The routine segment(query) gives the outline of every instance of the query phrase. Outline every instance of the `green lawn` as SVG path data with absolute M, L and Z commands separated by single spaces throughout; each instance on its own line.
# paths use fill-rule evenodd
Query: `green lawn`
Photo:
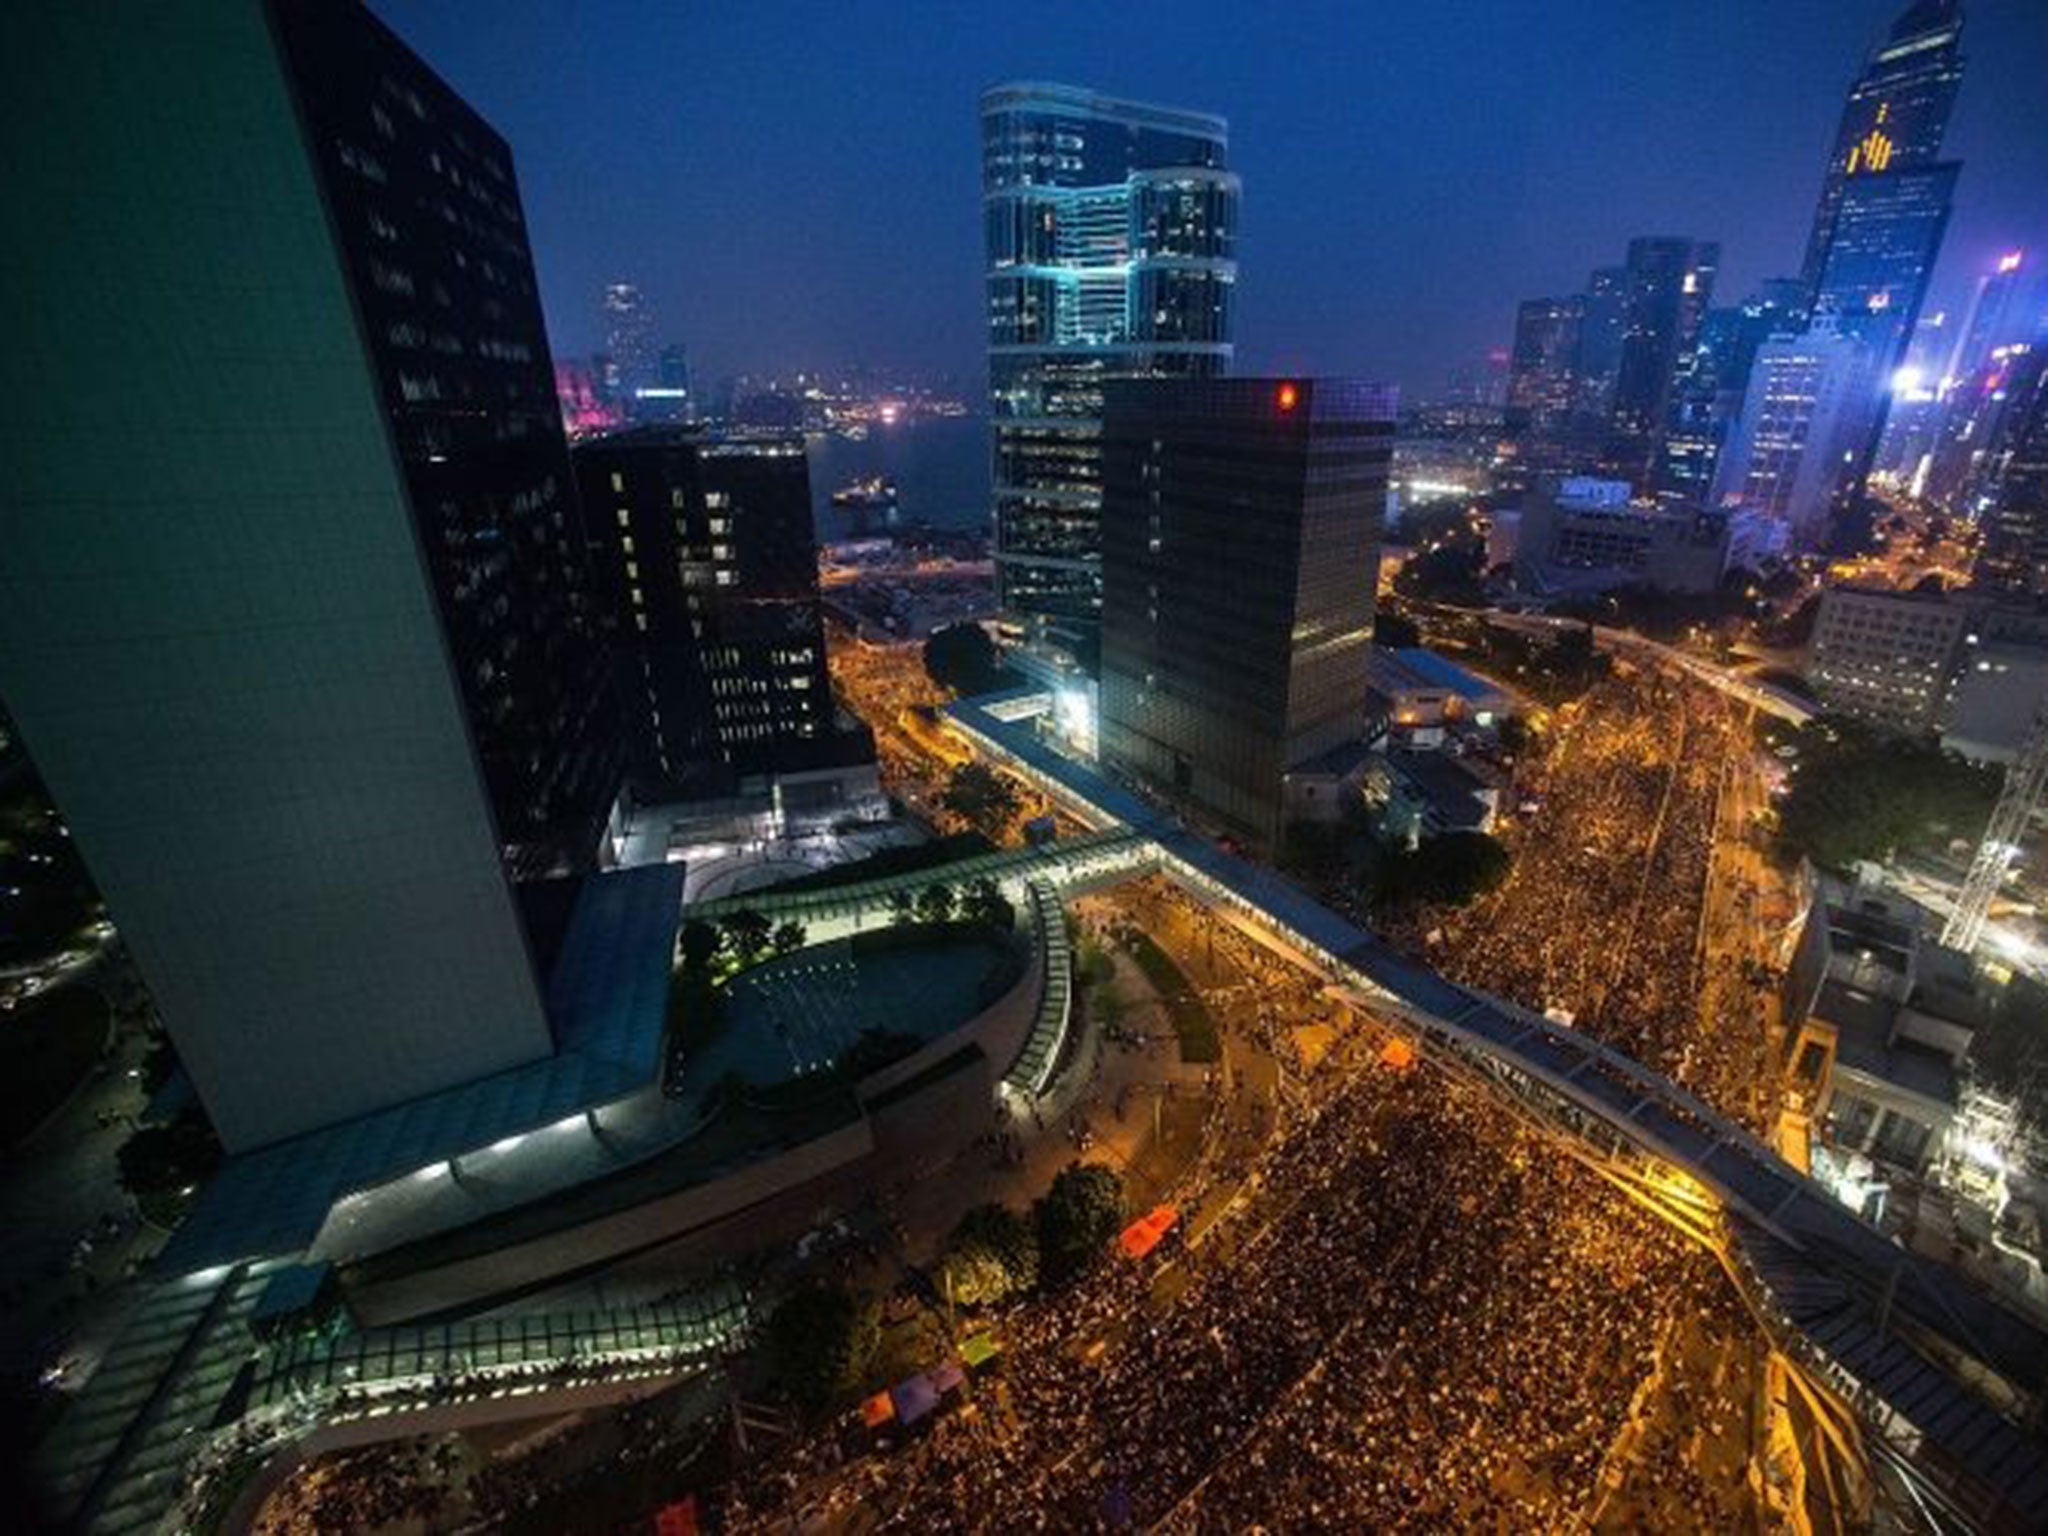
M 1165 1003 L 1177 1037 L 1182 1062 L 1192 1064 L 1207 1064 L 1219 1061 L 1222 1053 L 1213 1016 L 1178 967 L 1150 936 L 1140 931 L 1129 934 L 1124 945 Z
M 0 1014 L 0 1144 L 12 1145 L 33 1130 L 60 1104 L 93 1066 L 107 1033 L 107 1009 L 101 995 L 87 987 L 74 984 Z

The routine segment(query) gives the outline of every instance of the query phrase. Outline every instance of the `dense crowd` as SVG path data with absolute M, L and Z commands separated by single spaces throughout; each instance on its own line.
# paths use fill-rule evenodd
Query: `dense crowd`
M 1161 1522 L 1184 1529 L 1549 1528 L 1583 1513 L 1638 1383 L 1650 1373 L 1661 1320 L 1698 1293 L 1712 1262 L 1482 1102 L 1422 1070 L 1400 1073 L 1343 1068 L 1260 1164 L 1252 1208 L 1184 1264 L 1191 1282 L 1162 1302 L 1146 1268 L 1116 1260 L 1074 1291 L 1019 1313 L 1009 1323 L 1006 1386 L 985 1412 L 953 1417 L 893 1456 L 845 1461 L 829 1439 L 805 1445 L 733 1491 L 728 1512 L 737 1529 L 765 1529 L 798 1514 L 888 1527 L 1075 1530 Z
M 1550 751 L 1522 783 L 1522 794 L 1539 798 L 1543 809 L 1515 838 L 1515 868 L 1506 884 L 1468 910 L 1441 918 L 1437 962 L 1452 977 L 1535 1009 L 1564 1009 L 1580 1028 L 1694 1091 L 1727 1114 L 1755 1122 L 1757 1075 L 1767 1060 L 1756 1022 L 1764 1015 L 1756 989 L 1713 1010 L 1703 1009 L 1703 912 L 1716 834 L 1716 808 L 1725 778 L 1753 748 L 1737 707 L 1691 682 L 1651 676 L 1615 678 L 1598 686 L 1564 722 Z

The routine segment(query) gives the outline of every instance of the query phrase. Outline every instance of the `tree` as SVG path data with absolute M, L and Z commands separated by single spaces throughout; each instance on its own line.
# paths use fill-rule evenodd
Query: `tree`
M 1372 900 L 1378 907 L 1398 907 L 1418 903 L 1462 905 L 1498 887 L 1505 879 L 1512 863 L 1508 851 L 1497 839 L 1480 832 L 1455 832 L 1426 839 L 1416 848 L 1386 851 L 1377 863 Z
M 967 921 L 1003 932 L 1014 929 L 1016 917 L 1014 908 L 993 879 L 983 876 L 971 883 L 961 900 L 961 916 Z
M 122 1144 L 117 1153 L 118 1176 L 124 1189 L 138 1197 L 178 1193 L 209 1178 L 221 1162 L 223 1151 L 203 1112 L 190 1108 L 172 1122 L 139 1129 Z
M 807 1411 L 817 1413 L 860 1385 L 873 1358 L 879 1337 L 879 1308 L 842 1285 L 818 1283 L 792 1292 L 777 1306 L 765 1325 L 763 1339 L 766 1358 L 788 1394 Z
M 1974 842 L 1981 836 L 2002 784 L 1999 770 L 1976 766 L 1943 751 L 1931 738 L 1895 737 L 1860 722 L 1824 716 L 1801 727 L 1790 739 L 1796 749 L 1789 791 L 1779 807 L 1779 844 L 1787 858 L 1806 857 L 1825 867 L 1844 869 L 1860 860 L 1883 860 L 1901 850 L 1938 847 L 1954 838 Z
M 942 805 L 985 835 L 994 838 L 1009 824 L 1019 810 L 1021 802 L 1016 786 L 1008 777 L 980 762 L 967 762 L 955 766 L 940 799 Z
M 906 926 L 917 921 L 917 906 L 915 894 L 908 890 L 899 890 L 891 893 L 889 900 L 892 924 Z
M 1032 1210 L 1038 1241 L 1041 1272 L 1047 1283 L 1058 1285 L 1078 1275 L 1099 1258 L 1122 1224 L 1124 1211 L 1122 1183 L 1116 1171 L 1105 1164 L 1075 1163 L 1063 1170 Z
M 1419 627 L 1406 616 L 1383 607 L 1376 611 L 1374 619 L 1373 644 L 1386 649 L 1399 649 L 1419 646 L 1422 642 Z
M 708 968 L 720 948 L 721 938 L 716 928 L 701 919 L 693 919 L 684 925 L 680 937 L 680 950 L 685 970 L 700 971 Z
M 794 919 L 786 919 L 774 928 L 770 942 L 774 954 L 779 957 L 790 954 L 804 947 L 807 940 L 807 929 L 802 923 Z
M 1000 1204 L 990 1203 L 970 1209 L 955 1226 L 940 1266 L 943 1287 L 955 1302 L 971 1306 L 997 1302 L 1032 1288 L 1037 1283 L 1039 1266 L 1038 1233 L 1030 1220 Z
M 993 691 L 1006 681 L 995 644 L 979 623 L 965 622 L 935 630 L 925 642 L 922 653 L 925 669 L 932 680 L 960 695 L 971 695 Z
M 722 926 L 724 944 L 739 965 L 745 966 L 759 959 L 770 945 L 773 926 L 770 919 L 759 911 L 749 908 L 734 913 L 724 919 Z
M 936 924 L 948 922 L 953 915 L 956 904 L 955 894 L 950 886 L 942 882 L 935 882 L 920 893 L 917 902 L 918 915 L 924 922 Z

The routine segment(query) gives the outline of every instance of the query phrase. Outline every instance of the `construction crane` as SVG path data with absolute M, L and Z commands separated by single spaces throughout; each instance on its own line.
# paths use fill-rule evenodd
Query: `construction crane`
M 2034 714 L 2015 760 L 2007 767 L 2002 791 L 1941 936 L 1942 944 L 1970 953 L 1980 942 L 1989 911 L 2019 846 L 2032 813 L 2048 783 L 2048 703 Z

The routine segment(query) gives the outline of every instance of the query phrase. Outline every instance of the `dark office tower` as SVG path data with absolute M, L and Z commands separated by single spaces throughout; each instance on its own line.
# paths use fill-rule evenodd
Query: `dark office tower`
M 273 4 L 308 141 L 401 465 L 510 871 L 519 880 L 590 870 L 621 770 L 617 723 L 603 697 L 604 654 L 591 617 L 587 563 L 535 276 L 508 146 L 365 9 L 295 0 Z
M 2014 250 L 2001 254 L 1991 269 L 1979 278 L 1953 352 L 1947 361 L 1944 378 L 1956 381 L 1966 380 L 1988 361 L 1993 348 L 2004 341 L 2034 341 L 2031 328 L 2014 320 L 2015 299 L 2026 280 L 2024 251 Z
M 581 611 L 584 555 L 510 155 L 499 137 L 360 5 L 209 0 L 173 8 L 37 7 L 23 48 L 36 59 L 90 60 L 90 71 L 23 71 L 10 191 L 28 208 L 66 208 L 91 187 L 91 218 L 50 218 L 38 241 L 13 243 L 0 304 L 7 345 L 0 556 L 0 689 L 62 808 L 212 1119 L 231 1151 L 268 1143 L 548 1055 L 553 1042 L 505 871 L 583 860 L 611 791 L 593 732 L 603 672 Z M 111 378 L 133 389 L 116 409 L 102 405 Z
M 1280 832 L 1286 772 L 1359 736 L 1363 728 L 1376 569 L 1396 410 L 1394 390 L 1345 380 L 1231 380 L 1129 382 L 1110 386 L 1104 425 L 1104 609 L 1099 753 L 1109 766 L 1142 779 L 1260 851 L 1271 851 Z
M 634 284 L 620 282 L 607 285 L 603 298 L 603 316 L 606 338 L 605 383 L 620 409 L 630 409 L 637 391 L 655 383 L 653 314 L 640 291 Z
M 1991 500 L 1982 516 L 1983 542 L 1975 576 L 1978 585 L 2014 598 L 2048 600 L 2048 350 L 2037 348 L 2019 357 L 2004 383 L 2004 413 L 1993 431 L 1985 477 Z
M 1101 413 L 1104 388 L 1112 379 L 1209 376 L 1229 371 L 1239 184 L 1227 167 L 1227 126 L 1219 117 L 1111 99 L 1068 86 L 1025 83 L 994 87 L 981 98 L 996 563 L 999 603 L 1021 667 L 1045 681 L 1095 669 L 1101 606 Z
M 1936 161 L 1961 79 L 1961 7 L 1957 0 L 1917 0 L 1902 13 L 1849 91 L 1825 175 L 1801 275 L 1810 294 L 1818 294 L 1847 189 L 1859 176 L 1924 167 Z
M 800 774 L 872 760 L 872 747 L 864 732 L 837 729 L 824 645 L 807 463 L 801 435 L 720 436 L 692 429 L 652 426 L 578 444 L 575 458 L 601 595 L 615 639 L 614 659 L 632 750 L 631 780 L 635 796 L 645 802 L 730 796 L 751 776 Z
M 1614 440 L 1608 451 L 1613 469 L 1632 478 L 1647 479 L 1670 414 L 1674 392 L 1695 351 L 1701 322 L 1710 302 L 1719 258 L 1718 244 L 1681 238 L 1647 237 L 1631 241 L 1628 250 L 1620 357 L 1609 416 Z
M 1566 298 L 1526 300 L 1519 306 L 1509 368 L 1506 405 L 1508 430 L 1518 435 L 1546 436 L 1565 426 L 1579 411 L 1579 381 L 1576 369 L 1584 301 L 1579 295 Z
M 1604 420 L 1612 409 L 1614 389 L 1621 362 L 1629 273 L 1626 267 L 1610 267 L 1593 270 L 1585 294 L 1580 298 L 1581 320 L 1575 371 L 1579 382 L 1579 410 L 1586 418 Z

